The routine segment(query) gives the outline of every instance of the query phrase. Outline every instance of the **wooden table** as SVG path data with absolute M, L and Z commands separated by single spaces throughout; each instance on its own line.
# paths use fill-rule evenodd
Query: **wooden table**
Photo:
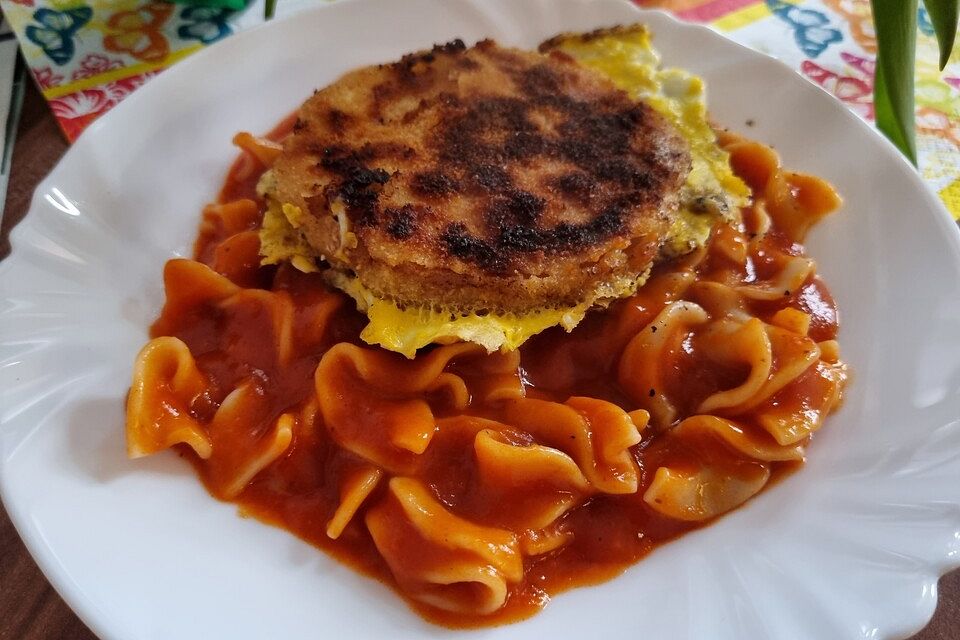
M 62 601 L 37 568 L 24 547 L 4 511 L 0 508 L 0 640 L 96 640 L 94 636 Z M 66 150 L 67 146 L 42 98 L 31 85 L 27 93 L 12 164 L 12 171 L 0 239 L 0 258 L 9 253 L 7 237 L 10 229 L 25 215 L 34 187 L 49 171 Z M 929 626 L 911 640 L 960 640 L 960 569 L 941 579 L 939 605 Z M 843 640 L 839 639 L 811 639 L 816 640 Z

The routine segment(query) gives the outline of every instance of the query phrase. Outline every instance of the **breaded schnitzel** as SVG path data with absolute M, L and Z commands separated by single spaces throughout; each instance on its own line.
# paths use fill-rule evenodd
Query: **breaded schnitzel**
M 703 242 L 712 222 L 689 206 L 691 201 L 727 203 L 723 198 L 703 198 L 689 183 L 692 149 L 677 127 L 691 118 L 710 134 L 704 144 L 716 148 L 702 111 L 685 109 L 681 117 L 628 94 L 608 77 L 561 50 L 539 53 L 506 48 L 486 39 L 469 48 L 459 40 L 406 56 L 396 63 L 359 68 L 317 92 L 302 105 L 293 131 L 260 188 L 269 204 L 260 238 L 266 263 L 289 259 L 300 269 L 321 268 L 330 283 L 353 296 L 372 321 L 362 338 L 411 357 L 421 345 L 460 339 L 477 342 L 490 349 L 515 348 L 530 336 L 557 323 L 571 330 L 589 309 L 635 292 L 658 257 L 688 251 Z M 647 38 L 645 30 L 639 26 L 597 33 L 595 39 Z M 636 45 L 630 41 L 614 45 L 624 50 Z M 726 166 L 726 155 L 713 161 Z
M 667 121 L 647 106 L 632 100 L 601 76 L 581 67 L 562 54 L 548 56 L 503 48 L 487 40 L 470 49 L 456 41 L 390 64 L 356 70 L 316 94 L 302 106 L 296 128 L 274 168 L 277 200 L 300 208 L 303 234 L 334 268 L 353 271 L 368 290 L 404 304 L 449 306 L 458 311 L 487 310 L 521 312 L 544 307 L 570 306 L 604 295 L 613 283 L 636 282 L 650 267 L 677 207 L 677 193 L 690 165 L 685 143 Z

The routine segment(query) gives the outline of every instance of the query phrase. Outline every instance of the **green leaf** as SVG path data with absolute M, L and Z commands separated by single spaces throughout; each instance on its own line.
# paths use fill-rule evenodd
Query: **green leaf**
M 878 47 L 874 96 L 877 126 L 907 157 L 916 166 L 915 120 L 914 109 L 914 79 L 918 0 L 871 0 Z
M 914 140 L 910 140 L 913 129 L 908 126 L 906 131 L 899 126 L 887 88 L 882 69 L 878 64 L 875 77 L 874 100 L 877 126 L 912 163 L 916 164 Z
M 938 43 L 940 55 L 939 65 L 941 70 L 945 68 L 954 46 L 958 22 L 960 18 L 960 0 L 923 0 L 935 31 Z

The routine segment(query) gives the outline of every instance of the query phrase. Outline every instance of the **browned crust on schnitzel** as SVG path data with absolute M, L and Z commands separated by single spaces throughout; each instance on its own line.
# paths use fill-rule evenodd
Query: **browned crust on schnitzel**
M 574 40 L 584 43 L 588 43 L 595 40 L 611 36 L 615 36 L 621 34 L 628 34 L 640 31 L 646 31 L 646 27 L 641 24 L 629 24 L 627 25 L 615 25 L 608 27 L 601 27 L 588 32 L 566 32 L 560 33 L 542 42 L 538 47 L 539 53 L 549 53 L 556 50 L 564 43 Z
M 569 305 L 599 297 L 607 284 L 641 276 L 651 264 L 668 229 L 690 161 L 686 143 L 660 115 L 561 53 L 541 54 L 503 48 L 488 39 L 468 49 L 459 40 L 405 57 L 397 63 L 357 69 L 316 94 L 300 110 L 298 122 L 274 168 L 277 199 L 302 209 L 304 234 L 334 268 L 355 273 L 368 289 L 404 303 L 520 311 L 536 307 Z M 346 216 L 351 237 L 331 212 Z

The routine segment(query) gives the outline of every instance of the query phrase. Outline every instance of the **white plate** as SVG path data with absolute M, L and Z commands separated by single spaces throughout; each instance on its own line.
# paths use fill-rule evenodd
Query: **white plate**
M 439 637 L 459 634 L 425 624 L 383 585 L 358 575 L 281 530 L 238 517 L 233 506 L 210 499 L 187 464 L 171 453 L 133 462 L 124 458 L 122 407 L 133 359 L 162 303 L 161 268 L 167 257 L 189 254 L 203 203 L 213 198 L 235 153 L 229 141 L 236 130 L 266 131 L 317 88 L 355 66 L 381 61 L 458 36 L 470 41 L 490 36 L 510 45 L 532 46 L 556 32 L 643 20 L 652 26 L 666 61 L 706 76 L 714 118 L 740 130 L 749 118 L 757 125 L 746 133 L 774 145 L 788 166 L 827 177 L 847 199 L 845 209 L 815 230 L 809 245 L 843 312 L 842 346 L 856 374 L 845 405 L 814 440 L 806 467 L 716 524 L 665 546 L 612 582 L 561 594 L 543 613 L 513 626 L 463 633 L 480 637 L 611 637 L 712 639 L 783 638 L 901 638 L 925 625 L 935 606 L 937 577 L 960 561 L 960 236 L 942 207 L 892 147 L 830 97 L 783 66 L 707 31 L 619 1 L 531 0 L 370 0 L 336 3 L 230 38 L 164 73 L 90 128 L 37 190 L 30 213 L 13 235 L 14 254 L 0 266 L 0 387 L 2 410 L 0 489 L 13 522 L 50 581 L 87 624 L 104 639 Z

